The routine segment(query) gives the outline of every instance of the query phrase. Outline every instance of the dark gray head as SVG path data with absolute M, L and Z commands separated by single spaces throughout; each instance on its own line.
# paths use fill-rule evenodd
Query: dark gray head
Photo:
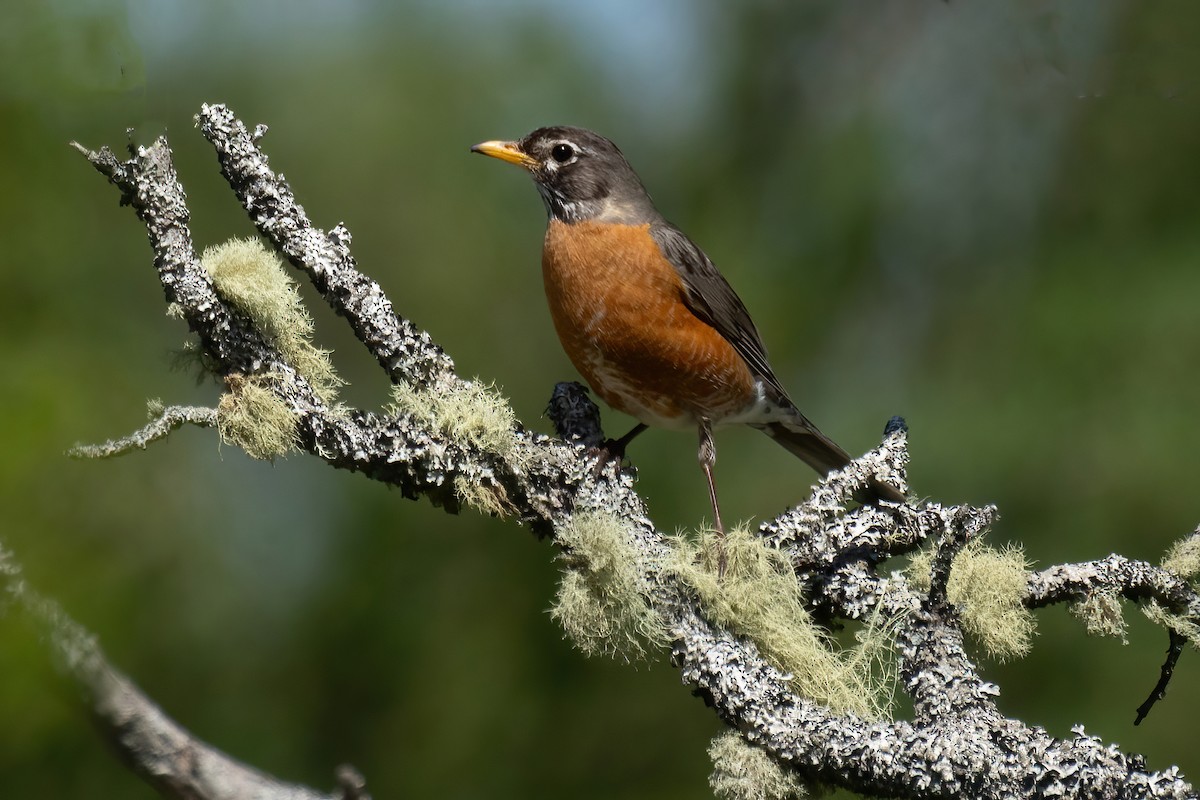
M 628 224 L 648 223 L 662 220 L 640 180 L 615 144 L 606 138 L 585 129 L 566 126 L 538 128 L 517 142 L 491 141 L 475 145 L 471 150 L 522 166 L 529 171 L 543 199 L 549 216 L 565 222 L 598 221 Z

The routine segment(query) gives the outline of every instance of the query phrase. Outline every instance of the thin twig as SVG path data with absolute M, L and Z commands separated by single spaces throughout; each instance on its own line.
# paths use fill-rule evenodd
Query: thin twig
M 1139 726 L 1146 717 L 1155 704 L 1165 696 L 1167 687 L 1173 675 L 1176 664 L 1187 642 L 1185 637 L 1173 631 L 1169 631 L 1169 645 L 1165 659 L 1160 670 L 1160 675 L 1153 690 L 1147 698 L 1138 708 L 1134 724 Z
M 214 408 L 191 406 L 171 406 L 166 408 L 154 419 L 144 427 L 120 439 L 109 440 L 99 444 L 78 444 L 66 451 L 70 457 L 84 459 L 103 459 L 127 454 L 135 450 L 144 450 L 150 444 L 165 438 L 179 428 L 186 424 L 202 427 L 214 427 L 218 419 Z

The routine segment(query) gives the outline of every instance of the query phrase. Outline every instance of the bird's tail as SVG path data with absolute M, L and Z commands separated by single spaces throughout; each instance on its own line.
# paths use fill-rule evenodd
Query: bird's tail
M 794 418 L 755 425 L 786 449 L 795 455 L 823 476 L 834 470 L 843 468 L 852 460 L 848 453 L 821 432 L 797 410 Z M 892 486 L 873 479 L 864 491 L 856 494 L 856 500 L 870 505 L 879 500 L 903 503 L 906 497 Z

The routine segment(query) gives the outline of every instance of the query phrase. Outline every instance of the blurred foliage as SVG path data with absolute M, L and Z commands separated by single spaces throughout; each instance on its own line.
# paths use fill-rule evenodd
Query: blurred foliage
M 1016 540 L 1041 564 L 1121 553 L 1153 560 L 1200 521 L 1200 501 L 1192 482 L 1200 389 L 1198 181 L 1200 7 L 1185 2 L 849 3 L 475 3 L 120 3 L 115 0 L 10 0 L 0 12 L 0 184 L 3 530 L 35 583 L 99 636 L 112 658 L 184 725 L 232 754 L 282 777 L 328 787 L 337 762 L 359 766 L 377 797 L 697 797 L 707 793 L 707 742 L 721 727 L 663 663 L 641 671 L 573 652 L 547 614 L 557 579 L 550 549 L 510 525 L 474 516 L 453 517 L 302 457 L 260 464 L 197 430 L 113 463 L 71 463 L 62 454 L 71 443 L 120 435 L 141 423 L 145 398 L 213 405 L 218 387 L 170 367 L 186 331 L 166 315 L 140 224 L 66 142 L 114 146 L 168 133 L 191 201 L 198 248 L 252 233 L 190 119 L 203 102 L 227 102 L 246 122 L 271 125 L 264 145 L 318 225 L 348 224 L 360 265 L 455 357 L 461 373 L 501 383 L 520 417 L 535 428 L 553 382 L 575 375 L 555 341 L 539 288 L 540 201 L 520 173 L 468 155 L 468 145 L 561 121 L 595 128 L 618 140 L 666 213 L 709 251 L 754 312 L 782 380 L 821 427 L 854 452 L 871 447 L 888 416 L 902 412 L 912 425 L 912 486 L 938 502 L 997 502 L 1002 513 L 994 543 Z M 1193 741 L 1200 665 L 1186 653 L 1165 701 L 1136 729 L 1133 710 L 1153 685 L 1167 637 L 1130 613 L 1130 647 L 1091 638 L 1061 609 L 1043 613 L 1030 657 L 985 670 L 1001 686 L 1004 711 L 1067 736 L 1071 723 L 1200 779 Z M 8 621 L 0 630 L 0 795 L 87 798 L 154 796 L 116 762 L 47 672 L 31 635 Z M 769 517 L 802 498 L 814 476 L 764 437 L 737 430 L 720 433 L 718 475 L 729 519 Z M 698 526 L 707 503 L 691 437 L 651 431 L 631 449 L 654 515 L 664 528 Z M 334 316 L 313 303 L 319 343 L 334 348 L 348 403 L 377 408 L 388 402 L 386 382 Z

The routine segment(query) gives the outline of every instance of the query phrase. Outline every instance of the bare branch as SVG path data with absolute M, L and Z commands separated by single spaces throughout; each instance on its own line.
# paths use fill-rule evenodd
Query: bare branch
M 196 738 L 176 722 L 109 663 L 95 639 L 56 604 L 30 588 L 12 554 L 0 544 L 0 585 L 8 605 L 35 628 L 59 671 L 78 687 L 83 705 L 123 759 L 138 774 L 166 796 L 194 800 L 252 800 L 338 800 L 339 795 L 318 792 L 303 786 L 282 782 L 248 766 Z
M 1169 631 L 1169 645 L 1164 662 L 1160 669 L 1160 675 L 1153 689 L 1147 698 L 1138 708 L 1134 724 L 1140 725 L 1154 705 L 1165 697 L 1167 687 L 1173 675 L 1175 667 L 1187 641 L 1185 637 L 1174 631 Z

